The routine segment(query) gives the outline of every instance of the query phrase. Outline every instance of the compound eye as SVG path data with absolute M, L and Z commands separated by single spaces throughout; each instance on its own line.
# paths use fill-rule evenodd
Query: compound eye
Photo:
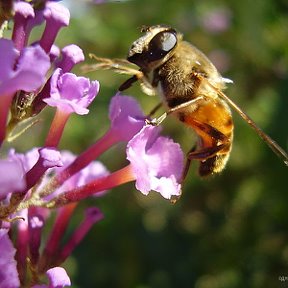
M 148 49 L 150 56 L 149 54 L 150 61 L 160 60 L 162 58 L 166 55 L 176 46 L 177 42 L 177 38 L 175 34 L 175 33 L 168 31 L 164 31 L 157 34 L 157 35 L 153 37 L 149 44 L 149 49 Z

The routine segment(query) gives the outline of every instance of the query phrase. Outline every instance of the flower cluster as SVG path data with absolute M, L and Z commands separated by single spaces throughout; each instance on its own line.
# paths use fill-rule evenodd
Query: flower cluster
M 25 153 L 18 153 L 12 148 L 0 161 L 0 287 L 17 287 L 24 286 L 43 287 L 43 275 L 47 275 L 50 287 L 62 287 L 70 285 L 70 280 L 64 269 L 59 267 L 68 257 L 94 224 L 104 217 L 97 207 L 88 208 L 82 221 L 64 245 L 59 244 L 65 232 L 71 217 L 79 201 L 88 197 L 103 196 L 107 190 L 128 182 L 135 181 L 136 188 L 146 195 L 152 190 L 159 192 L 165 199 L 180 195 L 181 191 L 180 183 L 183 165 L 183 154 L 178 144 L 160 135 L 160 127 L 146 125 L 145 117 L 136 100 L 128 96 L 117 94 L 112 98 L 109 111 L 110 127 L 106 133 L 78 156 L 72 154 L 69 150 L 59 152 L 58 145 L 71 114 L 85 115 L 89 112 L 88 107 L 99 93 L 99 83 L 71 73 L 73 67 L 84 60 L 83 52 L 77 45 L 70 45 L 60 50 L 54 43 L 60 29 L 69 25 L 69 10 L 56 1 L 42 1 L 14 1 L 5 13 L 6 19 L 0 19 L 1 35 L 5 34 L 5 22 L 14 23 L 11 39 L 0 37 L 0 144 L 11 139 L 15 127 L 18 123 L 32 119 L 47 106 L 55 107 L 55 114 L 43 145 L 37 148 L 33 147 Z M 127 166 L 111 173 L 107 171 L 104 165 L 96 160 L 100 155 L 119 142 L 127 143 L 126 153 L 128 162 Z M 44 244 L 41 238 L 42 231 L 52 212 L 57 214 L 48 238 Z M 29 37 L 36 25 L 46 25 L 40 40 L 35 43 L 29 43 Z

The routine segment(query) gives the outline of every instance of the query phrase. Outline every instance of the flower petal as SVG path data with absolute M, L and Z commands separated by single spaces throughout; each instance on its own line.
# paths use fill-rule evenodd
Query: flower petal
M 5 39 L 0 39 L 0 51 L 1 55 L 0 60 L 0 68 L 1 66 L 0 73 L 0 88 L 6 80 L 13 76 L 14 71 L 14 67 L 16 59 L 19 55 L 19 52 L 14 48 L 14 44 L 13 41 Z
M 98 93 L 99 89 L 99 81 L 94 81 L 90 82 L 88 78 L 82 77 L 78 77 L 74 74 L 70 73 L 63 73 L 61 68 L 57 68 L 51 78 L 51 88 L 50 97 L 42 100 L 52 107 L 56 107 L 59 109 L 68 113 L 74 112 L 80 115 L 86 114 L 90 111 L 87 108 L 94 99 Z
M 139 132 L 145 123 L 145 117 L 139 105 L 135 99 L 131 97 L 127 96 L 123 96 L 119 93 L 112 98 L 109 109 L 109 117 L 111 121 L 111 128 L 119 137 L 123 141 L 128 141 L 138 132 Z
M 40 148 L 39 150 L 39 154 L 40 158 L 42 161 L 42 165 L 47 168 L 59 167 L 63 166 L 63 164 L 61 158 L 61 154 L 57 149 L 49 147 L 47 149 L 47 147 L 45 148 Z
M 11 241 L 8 236 L 8 230 L 6 229 L 0 229 L 0 249 L 1 253 L 0 262 L 0 287 L 2 288 L 3 287 L 16 288 L 20 287 L 20 282 L 18 276 L 17 268 L 17 264 L 14 258 L 16 250 L 15 249 Z
M 66 272 L 64 268 L 60 267 L 55 267 L 50 269 L 46 272 L 46 273 L 49 279 L 50 284 L 49 287 L 54 288 L 59 288 L 67 286 L 71 286 L 71 282 L 69 277 Z
M 174 195 L 178 197 L 181 193 L 181 186 L 180 182 L 183 168 L 184 158 L 181 150 L 179 144 L 175 143 L 170 139 L 159 135 L 160 127 L 146 126 L 130 140 L 127 146 L 127 159 L 131 162 L 132 168 L 136 178 L 136 188 L 146 195 L 148 194 L 150 190 L 154 190 L 160 193 L 164 198 L 169 199 Z
M 0 64 L 1 68 L 0 77 L 0 95 L 13 93 L 19 90 L 23 90 L 27 92 L 30 92 L 37 89 L 43 84 L 45 80 L 45 76 L 50 66 L 50 61 L 48 56 L 40 46 L 27 47 L 23 49 L 20 56 L 15 71 L 14 66 L 17 59 L 17 53 L 14 47 L 11 43 L 12 42 L 4 39 L 0 39 L 0 49 L 1 57 Z M 35 69 L 35 65 L 37 65 L 37 69 Z
M 12 159 L 14 160 L 0 160 L 0 173 L 1 177 L 0 178 L 0 200 L 5 198 L 9 193 L 20 191 L 26 187 L 26 182 L 24 178 L 23 179 L 24 171 L 23 166 L 22 166 L 20 161 L 17 161 L 17 159 Z

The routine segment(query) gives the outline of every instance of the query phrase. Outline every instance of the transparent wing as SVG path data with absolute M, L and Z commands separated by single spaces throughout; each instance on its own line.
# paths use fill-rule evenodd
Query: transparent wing
M 284 163 L 288 166 L 288 156 L 286 152 L 269 136 L 259 128 L 255 122 L 235 103 L 224 93 L 211 84 L 207 79 L 200 75 L 201 79 L 206 82 L 208 86 L 209 86 L 216 91 L 220 98 L 221 98 L 227 102 L 255 131 L 266 143 L 278 157 L 282 159 Z

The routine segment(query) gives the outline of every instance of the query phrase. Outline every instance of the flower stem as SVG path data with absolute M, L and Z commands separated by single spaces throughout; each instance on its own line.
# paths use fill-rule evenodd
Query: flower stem
M 54 201 L 55 207 L 62 206 L 69 203 L 77 202 L 90 196 L 101 191 L 110 189 L 117 186 L 136 180 L 130 164 L 125 167 L 104 177 L 96 179 L 97 180 L 92 181 L 87 184 L 72 190 L 68 191 L 64 193 L 52 200 Z
M 73 204 L 68 205 L 60 209 L 59 210 L 52 231 L 51 231 L 49 240 L 48 240 L 45 248 L 41 257 L 39 264 L 39 272 L 41 273 L 47 270 L 53 262 L 54 261 L 54 257 L 57 258 L 60 247 L 59 246 L 62 237 L 66 230 L 71 217 L 77 205 L 77 203 L 73 203 Z
M 18 232 L 16 246 L 16 251 L 17 251 L 15 256 L 17 263 L 17 269 L 18 271 L 21 284 L 24 284 L 26 279 L 26 272 L 27 264 L 26 260 L 27 256 L 28 248 L 29 235 L 28 230 L 28 225 L 26 221 L 20 221 L 18 224 Z
M 68 119 L 69 119 L 70 113 L 66 113 L 64 112 L 59 109 L 57 109 L 49 131 L 45 142 L 45 146 L 48 147 L 57 147 L 60 141 L 63 131 Z
M 22 15 L 17 15 L 16 13 L 15 18 L 15 22 L 13 31 L 12 35 L 12 39 L 15 44 L 15 48 L 19 50 L 19 51 L 23 48 L 26 41 L 26 32 L 25 30 L 26 26 L 26 22 L 27 22 Z
M 91 207 L 86 210 L 85 217 L 81 224 L 75 230 L 68 241 L 62 249 L 55 264 L 55 266 L 59 266 L 60 265 L 70 256 L 72 252 L 77 246 L 83 240 L 85 236 L 89 231 L 95 223 L 99 222 L 104 217 L 100 210 L 99 209 L 95 207 Z
M 105 135 L 81 154 L 68 166 L 58 174 L 51 178 L 48 184 L 42 189 L 40 193 L 40 197 L 44 197 L 47 196 L 54 191 L 59 187 L 68 179 L 85 167 L 94 160 L 107 150 L 117 143 L 119 140 L 110 129 Z

